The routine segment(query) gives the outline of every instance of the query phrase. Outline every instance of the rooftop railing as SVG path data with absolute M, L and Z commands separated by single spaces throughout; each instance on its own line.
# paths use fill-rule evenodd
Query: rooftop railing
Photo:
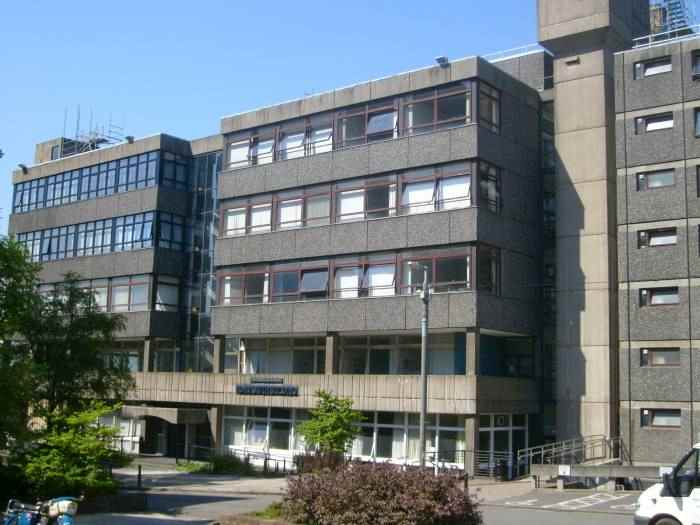
M 662 32 L 655 33 L 633 39 L 633 48 L 650 47 L 657 44 L 667 43 L 671 42 L 700 36 L 700 25 L 694 25 Z

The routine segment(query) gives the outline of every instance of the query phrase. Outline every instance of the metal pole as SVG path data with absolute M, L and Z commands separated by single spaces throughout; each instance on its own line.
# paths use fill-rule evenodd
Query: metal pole
M 419 457 L 421 470 L 425 467 L 425 428 L 427 409 L 427 354 L 428 324 L 430 293 L 428 286 L 427 268 L 424 272 L 423 286 L 420 295 L 423 306 L 423 312 L 421 322 L 421 370 L 420 375 L 421 385 L 421 389 L 419 429 Z

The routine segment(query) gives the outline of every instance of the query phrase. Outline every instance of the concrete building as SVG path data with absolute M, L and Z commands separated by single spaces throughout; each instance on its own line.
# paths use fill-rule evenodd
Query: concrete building
M 657 33 L 680 30 L 696 25 L 695 4 L 694 0 L 650 0 L 650 15 L 651 33 Z
M 79 272 L 108 311 L 125 313 L 128 323 L 109 359 L 122 359 L 132 368 L 137 382 L 126 407 L 106 423 L 121 425 L 127 447 L 143 452 L 183 455 L 208 446 L 224 451 L 249 450 L 289 456 L 304 446 L 294 427 L 307 417 L 320 388 L 351 398 L 366 417 L 352 455 L 415 463 L 418 449 L 420 285 L 427 271 L 432 288 L 428 369 L 429 451 L 447 462 L 478 468 L 533 444 L 592 435 L 621 436 L 634 461 L 666 461 L 693 441 L 693 286 L 692 255 L 697 248 L 695 149 L 695 50 L 700 41 L 689 38 L 650 43 L 648 1 L 539 0 L 539 46 L 487 57 L 469 57 L 223 118 L 217 135 L 189 141 L 161 135 L 51 160 L 64 138 L 38 145 L 36 163 L 13 173 L 15 200 L 9 228 L 42 265 L 46 292 L 70 270 Z

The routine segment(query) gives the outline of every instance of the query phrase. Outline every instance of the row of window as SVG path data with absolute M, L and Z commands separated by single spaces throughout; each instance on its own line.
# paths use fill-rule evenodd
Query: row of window
M 411 170 L 397 174 L 309 187 L 251 198 L 229 201 L 222 204 L 223 236 L 234 236 L 335 223 L 346 222 L 470 207 L 472 203 L 472 175 L 477 163 L 467 162 L 458 162 L 444 165 Z M 501 195 L 499 172 L 494 166 L 484 162 L 478 162 L 478 200 L 484 207 L 494 212 L 500 211 Z
M 671 55 L 657 58 L 640 61 L 634 64 L 634 79 L 638 80 L 672 72 L 673 68 Z M 692 70 L 691 72 L 693 80 L 700 79 L 700 51 L 692 51 Z
M 96 308 L 101 311 L 117 313 L 148 310 L 171 311 L 177 311 L 179 302 L 179 279 L 175 277 L 163 276 L 140 275 L 78 281 L 81 288 L 92 291 Z M 61 283 L 57 284 L 41 284 L 38 291 L 45 296 L 61 293 Z
M 674 114 L 671 112 L 663 112 L 663 113 L 641 116 L 635 118 L 635 134 L 639 135 L 662 130 L 672 129 L 674 126 Z M 694 108 L 694 134 L 696 138 L 700 136 L 700 108 Z
M 24 244 L 32 260 L 45 262 L 77 257 L 148 248 L 155 246 L 184 251 L 186 244 L 186 220 L 182 216 L 161 212 L 149 212 L 97 221 L 16 234 L 17 240 Z
M 302 157 L 367 143 L 454 127 L 476 122 L 495 132 L 500 130 L 500 92 L 482 81 L 465 81 L 424 90 L 400 97 L 385 99 L 308 117 L 291 120 L 282 124 L 229 135 L 226 156 L 229 170 Z
M 372 255 L 364 257 L 344 257 L 299 263 L 285 263 L 226 270 L 219 273 L 220 289 L 219 304 L 227 305 L 267 303 L 333 298 L 338 299 L 402 295 L 410 295 L 422 287 L 425 272 L 434 292 L 468 290 L 472 288 L 472 258 L 475 251 L 477 263 L 476 269 L 477 289 L 493 293 L 499 293 L 500 267 L 500 251 L 495 248 L 481 246 L 476 250 L 472 247 L 457 248 L 439 252 L 426 252 L 414 255 L 403 253 Z
M 15 184 L 14 190 L 13 213 L 19 213 L 42 209 L 153 186 L 157 184 L 183 190 L 188 188 L 188 166 L 185 158 L 168 152 L 155 151 L 95 165 L 21 183 Z

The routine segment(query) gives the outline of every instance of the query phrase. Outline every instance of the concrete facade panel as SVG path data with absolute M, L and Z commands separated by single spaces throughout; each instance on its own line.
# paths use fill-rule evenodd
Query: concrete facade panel
M 626 178 L 627 200 L 627 222 L 633 223 L 665 220 L 683 217 L 686 213 L 685 198 L 685 179 L 683 169 L 674 168 L 675 185 L 649 190 L 638 190 L 638 174 L 658 169 L 654 166 L 652 170 L 630 171 Z M 619 189 L 624 190 L 624 186 Z
M 626 294 L 620 294 L 620 312 L 625 312 L 629 301 L 629 339 L 634 340 L 641 340 L 648 341 L 668 339 L 686 339 L 690 337 L 689 330 L 689 295 L 687 287 L 679 287 L 679 304 L 675 305 L 651 306 L 640 306 L 639 290 L 632 289 L 628 300 Z
M 682 97 L 681 90 L 682 83 L 681 58 L 677 48 L 671 50 L 667 45 L 658 47 L 647 48 L 624 54 L 625 65 L 624 70 L 626 111 L 632 111 L 657 106 L 661 106 L 680 102 Z M 664 58 L 670 57 L 672 65 L 671 72 L 638 79 L 634 78 L 635 63 Z
M 679 160 L 683 158 L 683 113 L 678 110 L 672 110 L 674 123 L 673 128 L 638 134 L 635 133 L 635 118 L 627 118 L 625 123 L 626 129 L 626 158 L 628 166 L 642 165 Z M 648 111 L 648 115 L 654 115 L 668 112 L 664 110 Z

